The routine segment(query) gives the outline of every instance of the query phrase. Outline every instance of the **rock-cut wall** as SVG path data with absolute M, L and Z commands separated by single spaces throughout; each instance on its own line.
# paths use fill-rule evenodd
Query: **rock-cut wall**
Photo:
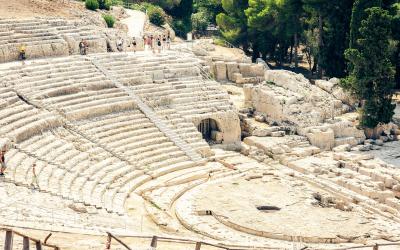
M 98 53 L 110 51 L 117 51 L 116 46 L 116 41 L 121 37 L 124 41 L 124 51 L 130 51 L 134 49 L 131 45 L 132 38 L 127 37 L 126 33 L 116 29 L 110 29 L 93 25 L 88 25 L 81 21 L 73 21 L 56 18 L 36 18 L 34 19 L 20 20 L 0 19 L 0 63 L 11 61 L 18 60 L 19 56 L 19 50 L 23 45 L 26 49 L 26 56 L 28 59 L 54 56 L 64 56 L 79 53 L 79 43 L 83 40 L 87 42 L 88 46 L 88 53 Z M 143 49 L 142 41 L 138 41 L 137 51 Z

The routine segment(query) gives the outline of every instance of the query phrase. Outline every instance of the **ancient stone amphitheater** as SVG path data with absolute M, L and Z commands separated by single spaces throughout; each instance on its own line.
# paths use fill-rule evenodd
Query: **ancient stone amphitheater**
M 349 148 L 361 147 L 366 138 L 345 115 L 350 109 L 342 93 L 325 90 L 326 82 L 310 86 L 308 80 L 290 74 L 283 80 L 276 71 L 264 72 L 264 68 L 245 59 L 220 58 L 207 56 L 207 49 L 192 47 L 177 43 L 174 49 L 157 54 L 145 51 L 116 53 L 107 53 L 107 45 L 114 44 L 112 36 L 78 23 L 59 19 L 0 20 L 0 136 L 1 147 L 6 149 L 6 175 L 0 186 L 1 224 L 6 227 L 90 235 L 103 235 L 108 231 L 120 235 L 155 235 L 189 239 L 217 244 L 226 249 L 303 249 L 330 249 L 400 241 L 399 168 L 375 157 Z M 90 40 L 89 55 L 77 55 L 80 39 Z M 29 61 L 17 61 L 19 44 L 26 44 Z M 79 245 L 76 249 L 105 249 L 103 244 L 93 242 Z M 32 190 L 32 163 L 36 163 L 37 189 Z M 290 122 L 291 128 L 276 124 L 267 125 L 265 119 Z M 242 106 L 236 105 L 235 90 L 243 94 Z M 170 248 L 159 249 L 184 249 L 177 243 Z M 324 115 L 315 116 L 314 109 Z M 210 78 L 211 72 L 219 82 Z M 258 113 L 254 118 L 249 110 Z M 309 114 L 305 119 L 301 112 Z

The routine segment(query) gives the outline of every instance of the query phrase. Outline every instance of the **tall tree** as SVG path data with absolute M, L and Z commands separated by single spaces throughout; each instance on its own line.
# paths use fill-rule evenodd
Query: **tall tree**
M 351 48 L 355 48 L 357 44 L 357 39 L 359 38 L 360 34 L 360 29 L 362 20 L 364 20 L 367 16 L 367 12 L 366 14 L 365 10 L 372 7 L 380 7 L 382 4 L 382 0 L 356 0 L 354 3 L 352 10 L 350 29 L 350 40 L 349 47 Z
M 361 117 L 361 125 L 368 128 L 374 128 L 380 123 L 386 123 L 390 122 L 394 113 L 394 105 L 391 103 L 392 99 L 391 91 L 394 85 L 394 69 L 391 63 L 390 58 L 389 40 L 391 37 L 391 17 L 388 12 L 379 7 L 374 7 L 366 10 L 367 18 L 361 22 L 361 27 L 359 31 L 360 37 L 356 42 L 355 48 L 347 49 L 345 55 L 350 63 L 351 73 L 344 81 L 344 85 L 348 87 L 360 100 L 364 101 Z
M 330 77 L 337 77 L 341 78 L 347 76 L 347 69 L 344 56 L 344 51 L 348 48 L 350 32 L 351 11 L 354 0 L 335 0 L 337 1 L 332 1 L 325 6 L 324 20 L 325 20 L 324 26 L 323 47 L 321 50 L 321 66 L 324 70 L 326 75 Z
M 394 42 L 396 45 L 396 49 L 394 50 L 393 59 L 393 63 L 395 64 L 396 70 L 396 77 L 395 75 L 396 81 L 396 88 L 400 90 L 400 3 L 397 3 L 392 5 L 391 12 L 393 16 L 392 23 L 392 31 Z
M 245 51 L 247 51 L 249 47 L 249 36 L 247 28 L 247 18 L 244 12 L 248 6 L 248 0 L 223 0 L 221 1 L 224 12 L 217 15 L 216 18 L 217 23 L 220 28 L 221 32 L 225 39 L 237 46 L 242 46 Z
M 332 1 L 326 0 L 303 0 L 304 5 L 304 9 L 309 12 L 313 15 L 316 16 L 318 33 L 317 36 L 319 37 L 317 38 L 318 44 L 318 54 L 316 58 L 315 58 L 317 69 L 317 74 L 320 79 L 322 76 L 322 54 L 323 46 L 324 46 L 323 42 L 324 28 L 323 30 L 324 22 L 324 17 L 326 6 Z
M 307 26 L 306 29 L 308 34 L 312 31 L 313 35 L 317 37 L 318 49 L 313 50 L 318 54 L 314 55 L 317 66 L 318 76 L 322 77 L 322 71 L 324 71 L 327 76 L 344 77 L 346 74 L 346 68 L 344 56 L 344 52 L 348 45 L 351 10 L 353 5 L 354 0 L 338 0 L 334 1 L 326 0 L 303 0 L 304 4 L 304 8 L 307 14 L 305 22 Z M 308 40 L 315 39 L 312 37 L 308 37 Z
M 254 31 L 258 38 L 252 42 L 254 50 L 255 46 L 260 52 L 267 53 L 275 59 L 278 64 L 282 63 L 286 58 L 288 47 L 294 48 L 295 67 L 298 67 L 297 57 L 297 48 L 302 26 L 300 20 L 302 13 L 302 0 L 267 0 L 263 1 L 255 0 L 250 0 L 248 9 L 245 12 L 248 19 L 248 23 L 249 29 Z M 260 48 L 269 44 L 269 51 L 264 51 Z M 292 48 L 291 51 L 290 58 L 292 58 Z

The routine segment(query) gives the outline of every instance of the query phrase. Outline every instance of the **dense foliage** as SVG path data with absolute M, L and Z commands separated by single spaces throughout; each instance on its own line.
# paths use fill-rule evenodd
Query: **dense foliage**
M 101 9 L 110 10 L 111 6 L 111 4 L 112 4 L 110 0 L 98 0 L 99 5 L 99 9 Z
M 109 28 L 113 28 L 114 26 L 115 20 L 114 16 L 113 16 L 109 14 L 105 14 L 104 16 L 103 14 L 103 17 L 106 23 Z
M 149 3 L 143 3 L 139 4 L 132 4 L 131 7 L 132 9 L 139 10 L 145 12 L 147 11 L 147 13 L 149 17 L 150 22 L 154 24 L 154 25 L 161 26 L 165 24 L 166 22 L 166 18 L 167 14 L 165 12 L 160 6 Z
M 158 26 L 165 24 L 165 13 L 162 8 L 161 8 L 157 6 L 154 6 L 147 9 L 147 13 L 149 17 L 150 22 Z
M 391 32 L 391 18 L 386 10 L 379 7 L 374 7 L 366 10 L 366 19 L 362 20 L 359 31 L 359 36 L 354 44 L 354 48 L 347 49 L 345 55 L 350 62 L 351 71 L 349 76 L 345 79 L 345 83 L 357 97 L 365 102 L 362 113 L 361 125 L 371 128 L 375 127 L 381 122 L 386 123 L 390 122 L 393 115 L 393 111 L 395 107 L 392 103 L 392 98 L 391 91 L 394 86 L 394 68 L 391 63 L 390 58 L 389 40 Z
M 85 3 L 86 8 L 90 10 L 94 10 L 93 11 L 99 8 L 99 2 L 96 0 L 86 0 Z

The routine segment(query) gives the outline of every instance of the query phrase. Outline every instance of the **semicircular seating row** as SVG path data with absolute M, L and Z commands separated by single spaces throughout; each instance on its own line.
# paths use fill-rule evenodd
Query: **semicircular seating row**
M 0 87 L 0 120 L 2 124 L 0 134 L 9 137 L 17 147 L 6 153 L 7 178 L 21 185 L 30 185 L 32 178 L 31 165 L 36 162 L 40 190 L 79 202 L 121 214 L 125 213 L 125 202 L 130 193 L 151 180 L 172 172 L 198 166 L 140 110 L 125 91 L 117 87 L 91 63 L 91 57 L 70 56 L 69 57 L 29 62 L 22 66 L 11 66 L 6 70 L 0 70 L 0 74 L 9 87 Z M 183 139 L 197 151 L 209 147 L 190 120 L 190 116 L 233 110 L 226 95 L 215 82 L 202 80 L 195 68 L 197 62 L 173 55 L 150 57 L 121 54 L 101 54 L 94 58 L 104 64 L 109 61 L 108 69 L 135 92 L 139 97 L 149 103 L 153 103 L 155 112 Z M 64 124 L 66 120 L 79 129 L 84 134 L 77 133 Z M 104 145 L 116 152 L 118 157 L 107 150 Z M 169 100 L 163 103 L 161 99 Z

